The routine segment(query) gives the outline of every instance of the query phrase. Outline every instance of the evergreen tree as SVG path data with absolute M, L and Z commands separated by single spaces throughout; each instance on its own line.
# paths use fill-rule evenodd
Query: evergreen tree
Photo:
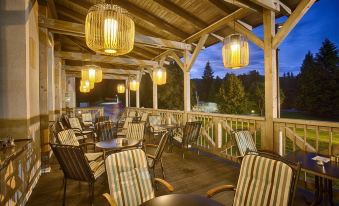
M 209 97 L 209 101 L 214 101 L 212 102 L 216 101 L 216 99 L 218 95 L 218 93 L 222 84 L 222 80 L 223 81 L 219 76 L 215 76 L 217 77 L 213 80 L 212 86 L 210 90 Z
M 233 74 L 226 74 L 218 95 L 217 101 L 219 112 L 223 113 L 234 114 L 239 114 L 244 113 L 246 109 L 245 104 L 246 106 L 246 101 L 244 88 L 239 78 Z
M 213 77 L 213 72 L 209 62 L 209 60 L 206 64 L 203 74 L 202 79 L 202 86 L 201 91 L 203 92 L 199 95 L 201 100 L 204 101 L 209 101 L 210 93 L 213 83 L 214 75 Z

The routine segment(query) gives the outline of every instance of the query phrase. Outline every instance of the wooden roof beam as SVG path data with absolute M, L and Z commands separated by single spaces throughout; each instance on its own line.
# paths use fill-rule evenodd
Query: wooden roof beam
M 281 43 L 304 15 L 310 8 L 314 3 L 317 0 L 301 0 L 297 7 L 296 8 L 292 13 L 290 16 L 282 26 L 282 27 L 277 33 L 273 39 L 272 42 L 272 46 L 274 49 L 278 48 L 278 47 Z
M 74 60 L 84 61 L 97 62 L 103 62 L 112 64 L 123 65 L 145 66 L 149 66 L 153 67 L 158 65 L 158 63 L 154 61 L 147 60 L 143 60 L 128 58 L 116 57 L 101 55 L 95 55 L 86 53 L 70 52 L 60 51 L 62 52 L 55 52 L 55 56 L 63 59 Z
M 252 2 L 244 0 L 224 0 L 225 2 L 236 5 L 237 6 L 240 8 L 242 8 L 257 12 L 261 13 L 262 12 L 262 8 L 256 4 Z
M 140 71 L 138 70 L 129 70 L 123 69 L 109 68 L 105 68 L 101 67 L 103 73 L 106 74 L 115 74 L 132 75 L 130 74 L 135 75 L 140 73 Z M 70 71 L 80 71 L 84 68 L 81 66 L 74 66 L 64 65 L 61 67 L 65 70 Z
M 103 77 L 103 79 L 121 80 L 128 80 L 128 76 L 126 75 L 109 74 L 104 74 Z M 79 72 L 69 71 L 70 72 L 66 72 L 66 76 L 68 77 L 72 77 L 81 78 L 81 74 Z
M 47 28 L 52 31 L 51 32 L 74 36 L 83 37 L 85 36 L 84 30 L 84 26 L 85 25 L 76 23 L 58 20 L 52 19 L 47 19 L 39 18 L 39 26 Z M 190 44 L 174 41 L 148 36 L 140 34 L 136 34 L 135 37 L 135 44 L 149 47 L 153 47 L 163 49 L 189 50 L 190 51 L 192 50 L 192 46 Z
M 62 38 L 65 38 L 72 42 L 73 43 L 81 49 L 90 53 L 95 53 L 95 52 L 88 48 L 85 42 L 82 41 L 76 37 L 69 36 L 65 36 Z

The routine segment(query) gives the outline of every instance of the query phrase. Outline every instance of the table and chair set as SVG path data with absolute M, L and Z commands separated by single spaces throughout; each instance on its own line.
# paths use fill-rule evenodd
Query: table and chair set
M 107 119 L 100 121 L 92 121 L 87 113 L 83 121 L 75 117 L 62 116 L 55 124 L 53 133 L 57 142 L 49 144 L 64 173 L 64 182 L 63 205 L 66 204 L 67 179 L 87 182 L 89 186 L 90 205 L 93 205 L 94 195 L 94 184 L 99 177 L 106 174 L 110 192 L 103 195 L 111 206 L 118 206 L 122 205 L 131 206 L 137 205 L 150 206 L 174 206 L 179 205 L 212 206 L 223 205 L 212 198 L 217 194 L 228 191 L 234 191 L 233 205 L 293 205 L 294 198 L 299 178 L 300 171 L 307 171 L 315 176 L 316 191 L 314 201 L 309 204 L 316 205 L 325 200 L 329 205 L 333 205 L 332 180 L 339 180 L 339 165 L 331 162 L 319 167 L 313 159 L 316 154 L 297 151 L 283 157 L 273 153 L 257 150 L 250 131 L 240 131 L 232 132 L 232 140 L 238 151 L 241 164 L 239 178 L 236 186 L 230 185 L 222 185 L 208 190 L 205 196 L 190 194 L 169 194 L 155 198 L 155 190 L 160 183 L 170 193 L 174 191 L 174 187 L 166 181 L 162 155 L 167 145 L 171 153 L 175 145 L 181 149 L 183 160 L 186 151 L 193 147 L 199 138 L 202 123 L 198 121 L 188 122 L 183 126 L 174 121 L 168 123 L 164 122 L 160 115 L 153 115 L 145 113 L 125 112 L 117 122 L 113 122 Z M 157 178 L 154 170 L 158 164 L 161 168 L 162 178 Z M 144 140 L 147 133 L 151 143 Z M 88 148 L 93 148 L 90 153 Z

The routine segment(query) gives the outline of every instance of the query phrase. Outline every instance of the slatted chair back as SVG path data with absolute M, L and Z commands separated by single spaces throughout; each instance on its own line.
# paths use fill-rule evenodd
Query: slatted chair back
M 81 181 L 85 181 L 89 182 L 94 181 L 95 178 L 82 149 L 78 146 L 66 145 L 54 144 L 50 144 L 54 154 L 55 155 L 66 178 Z
M 128 139 L 132 139 L 141 141 L 144 140 L 144 136 L 145 124 L 144 122 L 139 122 L 141 123 L 129 123 L 127 129 L 126 138 Z
M 115 136 L 115 125 L 111 122 L 99 122 L 97 123 L 96 124 L 96 132 L 100 141 L 109 140 L 113 139 Z
M 132 117 L 132 118 L 136 116 L 136 111 L 129 111 L 128 116 L 128 117 Z
M 69 117 L 65 114 L 63 114 L 60 119 L 62 124 L 65 128 L 65 129 L 70 128 L 69 119 Z
M 163 134 L 157 148 L 154 154 L 155 158 L 155 160 L 160 160 L 162 156 L 164 150 L 170 135 L 169 136 L 169 132 L 165 132 L 167 133 Z
M 136 206 L 142 203 L 155 197 L 154 190 L 152 186 L 152 182 L 150 174 L 148 168 L 146 156 L 144 151 L 140 149 L 134 149 L 112 154 L 108 156 L 105 160 L 106 169 L 107 173 L 110 194 L 115 201 L 118 206 Z
M 255 152 L 257 152 L 257 149 L 251 133 L 249 132 L 251 131 L 239 131 L 234 133 L 234 138 L 237 145 L 240 156 L 244 156 L 248 151 Z
M 82 113 L 82 121 L 85 122 L 93 122 L 92 114 L 90 113 Z
M 70 118 L 69 119 L 69 123 L 71 128 L 76 129 L 80 129 L 78 130 L 82 131 L 82 127 L 80 122 L 78 118 L 74 117 Z
M 148 120 L 149 120 L 149 124 L 150 126 L 154 126 L 161 125 L 162 121 L 161 116 L 159 115 L 149 115 Z
M 133 119 L 132 117 L 126 117 L 125 121 L 123 125 L 123 129 L 127 129 L 127 128 L 130 122 L 131 123 Z
M 57 139 L 59 143 L 60 144 L 64 145 L 68 145 L 79 146 L 80 145 L 73 130 L 69 129 L 68 130 L 64 130 L 59 132 L 57 135 Z
M 200 134 L 200 130 L 201 128 L 202 122 L 198 121 L 193 121 L 195 122 L 187 122 L 184 128 L 183 135 L 183 140 L 182 140 L 184 145 L 187 145 L 192 143 L 196 143 L 198 139 Z
M 296 188 L 300 170 L 300 165 L 285 162 L 276 158 L 276 157 L 268 155 L 263 156 L 254 154 L 249 154 L 244 156 L 242 162 L 236 191 L 233 204 L 235 206 L 250 206 L 254 205 L 259 206 L 285 206 L 292 205 Z

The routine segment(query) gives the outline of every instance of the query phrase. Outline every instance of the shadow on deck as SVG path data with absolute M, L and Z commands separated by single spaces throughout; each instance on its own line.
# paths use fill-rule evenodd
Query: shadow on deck
M 182 159 L 181 152 L 175 148 L 173 153 L 165 152 L 163 156 L 166 176 L 165 179 L 173 185 L 175 189 L 174 193 L 190 193 L 194 194 L 205 195 L 208 189 L 212 188 L 221 184 L 235 184 L 239 173 L 239 165 L 229 161 L 206 154 L 199 155 L 195 152 L 190 152 L 185 155 L 185 159 Z M 62 183 L 63 175 L 55 159 L 52 163 L 52 172 L 42 175 L 27 204 L 29 206 L 38 206 L 45 205 L 52 206 L 56 205 L 61 206 L 63 190 Z M 89 205 L 88 192 L 88 184 L 75 181 L 68 181 L 66 205 Z M 109 191 L 105 174 L 99 178 L 95 184 L 95 196 L 94 205 L 108 205 L 100 195 Z M 214 199 L 226 205 L 232 205 L 234 192 L 225 192 L 214 197 Z M 312 194 L 302 189 L 298 189 L 295 202 L 295 205 L 305 205 L 303 196 L 307 196 L 312 199 Z M 160 187 L 156 194 L 157 196 L 167 194 L 166 190 Z M 155 174 L 161 177 L 161 172 L 158 167 Z

